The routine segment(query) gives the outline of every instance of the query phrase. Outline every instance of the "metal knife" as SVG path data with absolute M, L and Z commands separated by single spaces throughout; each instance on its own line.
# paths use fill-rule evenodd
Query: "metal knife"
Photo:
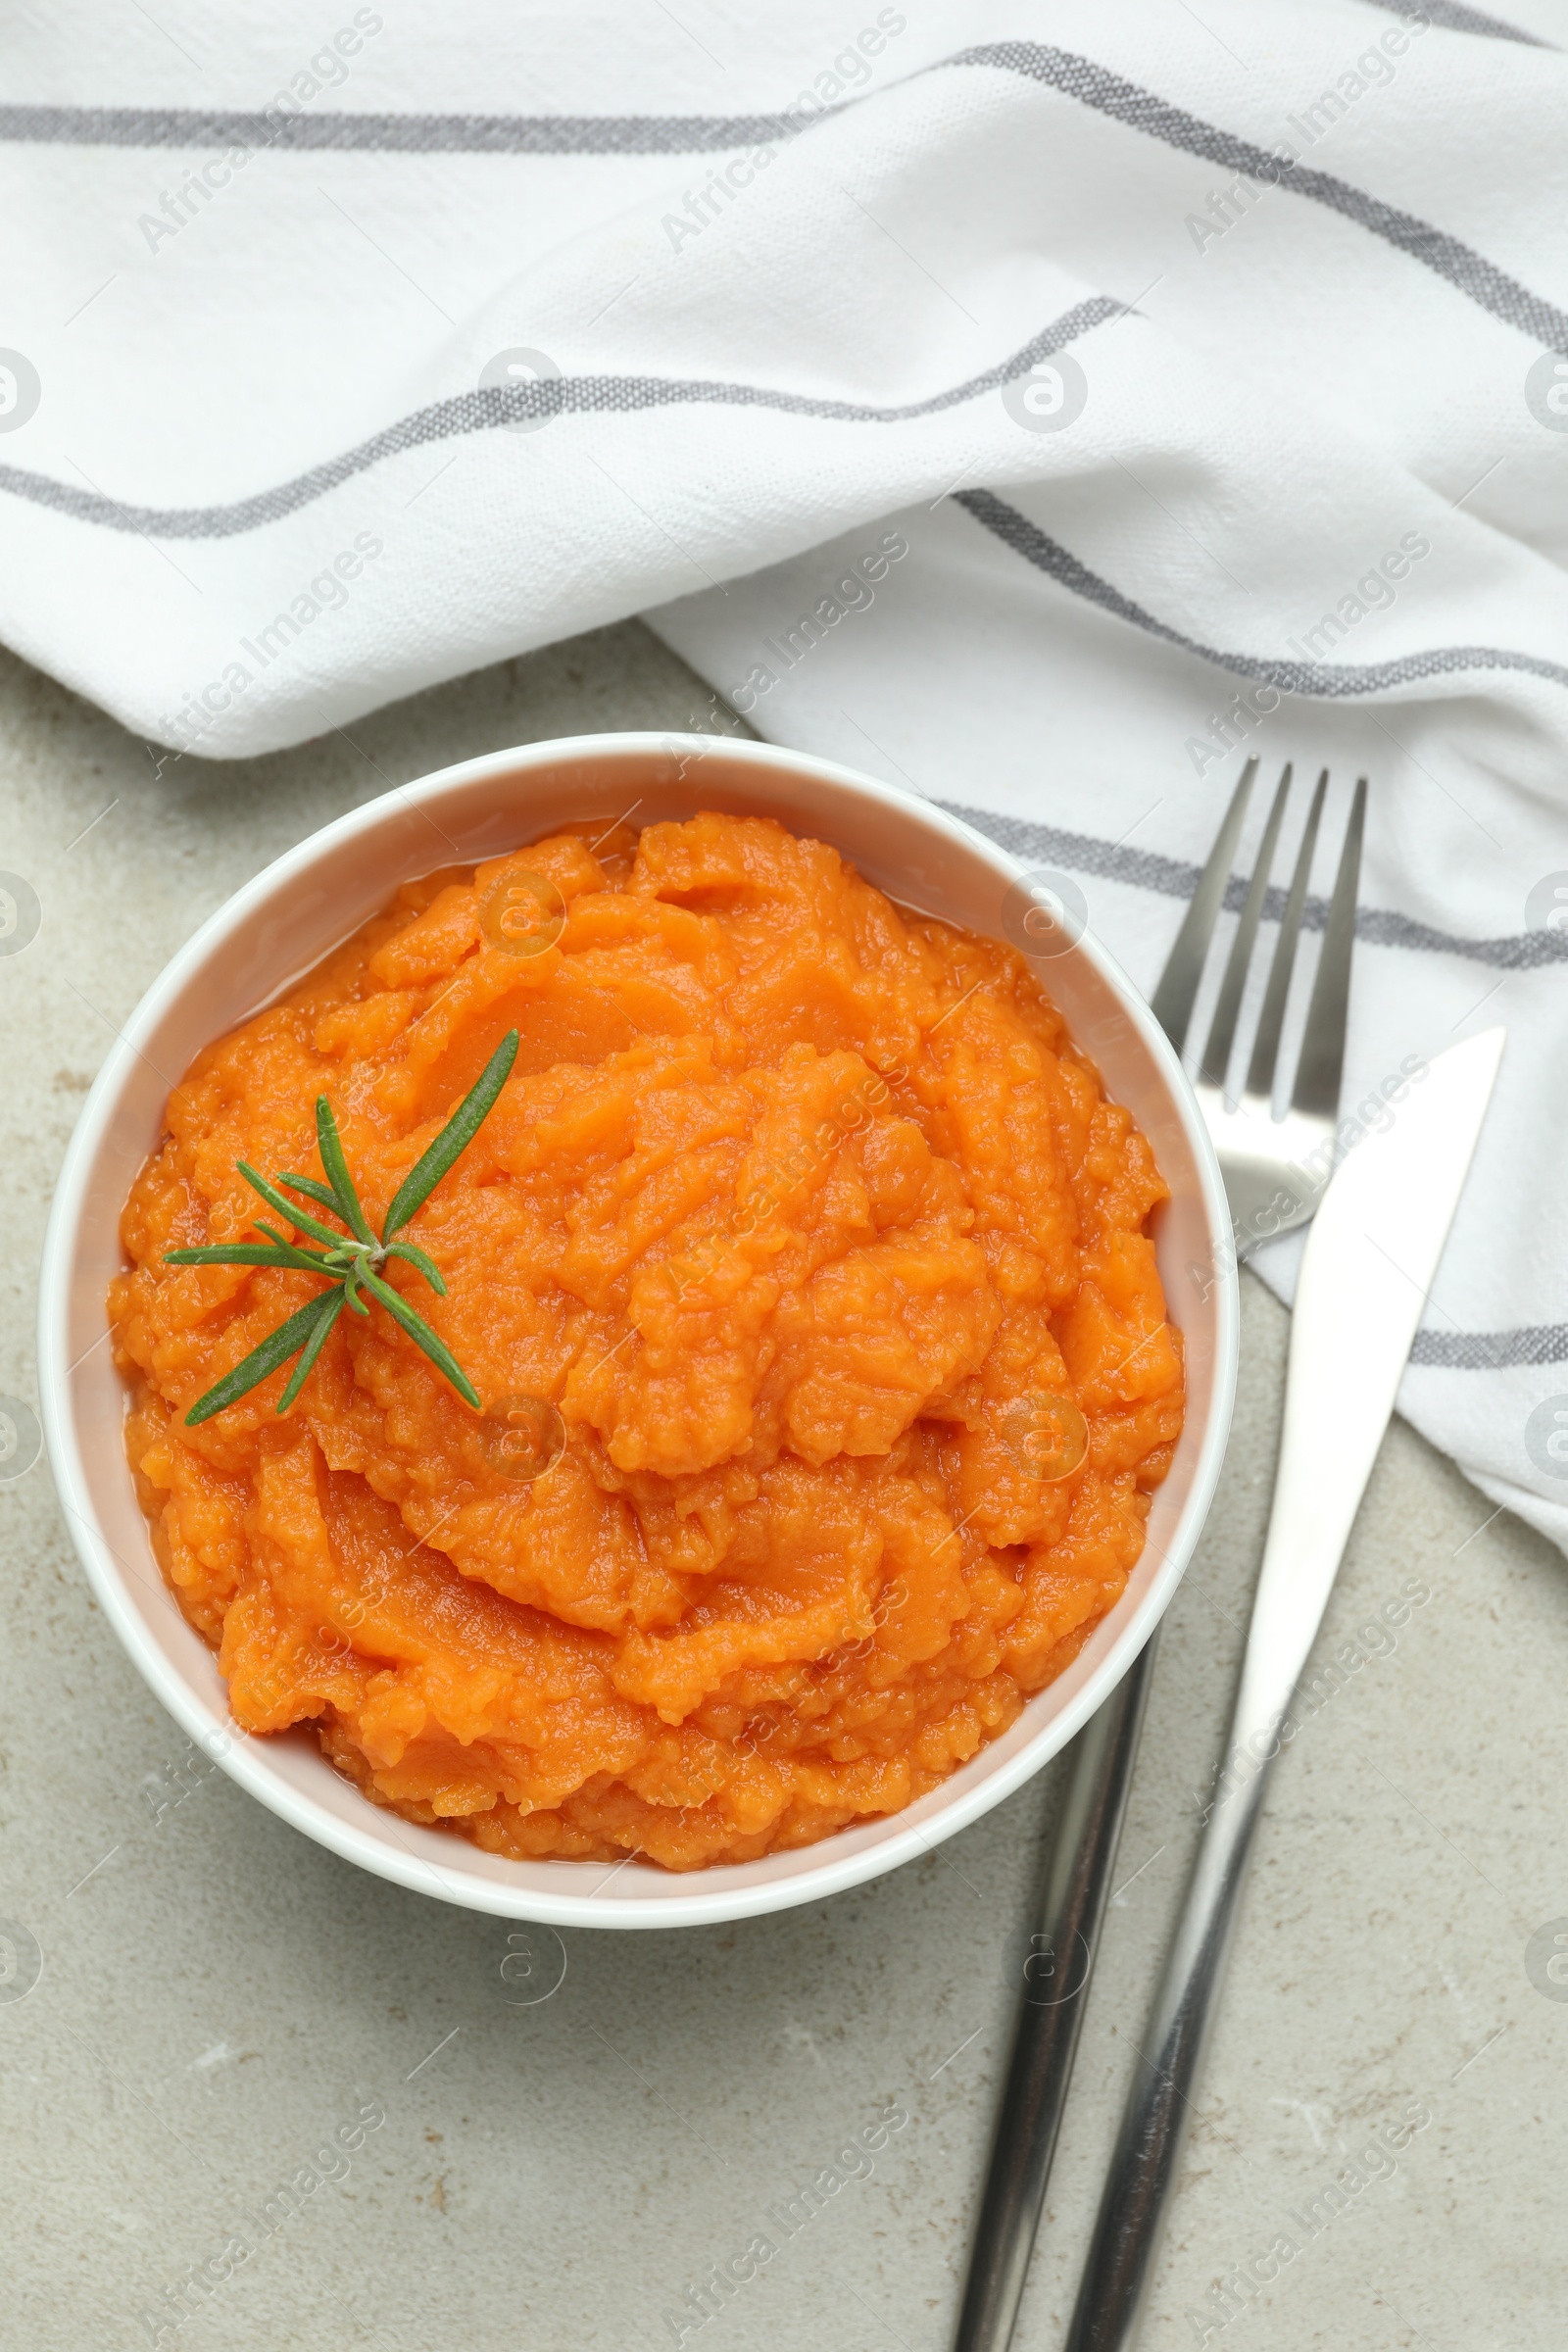
M 1506 1033 L 1499 1027 L 1463 1042 L 1437 1057 L 1395 1112 L 1389 1128 L 1360 1142 L 1333 1175 L 1308 1232 L 1295 1298 L 1280 1465 L 1228 1748 L 1177 1932 L 1147 2031 L 1084 2272 L 1065 2352 L 1127 2352 L 1135 2340 L 1182 2148 L 1265 1784 L 1378 1449 L 1461 1193 L 1495 1079 Z

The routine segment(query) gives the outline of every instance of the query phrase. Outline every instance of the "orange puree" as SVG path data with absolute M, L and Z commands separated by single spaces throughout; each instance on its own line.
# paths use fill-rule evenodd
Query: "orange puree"
M 166 1138 L 135 1183 L 122 1225 L 130 1265 L 110 1294 L 117 1351 L 132 1387 L 127 1445 L 164 1570 L 188 1619 L 217 1649 L 236 1721 L 260 1735 L 310 1722 L 331 1762 L 375 1801 L 510 1856 L 644 1857 L 678 1871 L 799 1845 L 909 1803 L 1007 1727 L 1121 1593 L 1183 1420 L 1182 1363 L 1145 1226 L 1166 1191 L 1148 1148 L 1011 950 L 899 910 L 828 849 L 766 820 L 708 814 L 632 833 L 591 822 L 492 862 L 416 881 L 279 1003 L 203 1052 L 170 1099 Z M 258 1207 L 234 1162 L 319 1176 L 313 1105 L 324 1091 L 376 1231 L 401 1179 L 512 1027 L 522 1047 L 497 1106 L 409 1228 L 449 1285 L 438 1298 L 408 1263 L 386 1271 L 444 1338 L 486 1404 L 476 1415 L 381 1307 L 342 1316 L 290 1411 L 275 1412 L 288 1368 L 194 1430 L 185 1411 L 321 1285 L 307 1272 L 163 1263 L 167 1250 L 240 1239 Z

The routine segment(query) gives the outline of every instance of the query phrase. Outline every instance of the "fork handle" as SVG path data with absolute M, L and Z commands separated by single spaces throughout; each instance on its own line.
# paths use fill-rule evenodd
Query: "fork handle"
M 1022 1996 L 953 2352 L 1007 2352 L 1025 2283 L 1069 2082 L 1137 1753 L 1157 1642 L 1157 1629 L 1110 1696 L 1073 1740 L 1067 1786 L 1045 1865 Z
M 1266 1761 L 1230 1796 L 1211 1810 L 1126 2106 L 1063 2352 L 1128 2352 L 1135 2340 L 1192 2110 L 1214 2007 L 1223 1975 L 1267 1774 Z

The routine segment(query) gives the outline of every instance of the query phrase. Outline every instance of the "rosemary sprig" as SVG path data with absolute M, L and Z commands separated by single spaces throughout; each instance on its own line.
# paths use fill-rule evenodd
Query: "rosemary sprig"
M 496 1050 L 479 1080 L 406 1177 L 391 1204 L 378 1239 L 359 1200 L 329 1101 L 318 1096 L 316 1108 L 318 1149 L 328 1183 L 283 1171 L 271 1184 L 243 1159 L 235 1163 L 246 1182 L 290 1227 L 324 1247 L 309 1249 L 258 1218 L 254 1228 L 269 1237 L 266 1244 L 238 1243 L 166 1251 L 166 1263 L 277 1266 L 323 1275 L 329 1287 L 287 1319 L 190 1409 L 184 1425 L 197 1426 L 230 1405 L 298 1352 L 299 1361 L 277 1403 L 281 1414 L 294 1402 L 343 1308 L 368 1316 L 367 1295 L 389 1312 L 472 1408 L 482 1410 L 481 1398 L 446 1345 L 409 1302 L 383 1279 L 381 1270 L 392 1256 L 413 1264 L 439 1297 L 448 1289 L 433 1259 L 413 1243 L 392 1238 L 412 1219 L 470 1142 L 499 1097 L 518 1052 L 518 1032 L 513 1029 Z M 285 1187 L 338 1217 L 348 1234 L 327 1226 L 276 1188 Z

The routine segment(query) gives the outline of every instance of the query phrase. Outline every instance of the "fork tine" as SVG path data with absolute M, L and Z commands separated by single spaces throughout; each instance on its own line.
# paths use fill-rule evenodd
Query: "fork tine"
M 1208 1040 L 1200 1057 L 1200 1075 L 1223 1090 L 1234 1047 L 1237 1022 L 1293 774 L 1292 764 L 1287 761 L 1271 807 L 1217 998 Z
M 1349 982 L 1367 787 L 1364 776 L 1358 780 L 1327 919 L 1323 947 L 1309 1007 L 1293 1101 L 1295 1108 L 1334 1120 L 1338 1113 L 1348 1017 Z
M 1329 774 L 1327 767 L 1321 771 L 1310 806 L 1283 916 L 1244 1093 L 1271 1103 L 1283 1021 Z
M 1246 764 L 1152 999 L 1152 1010 L 1179 1054 L 1184 1047 L 1204 964 L 1222 904 L 1258 761 L 1253 756 Z

